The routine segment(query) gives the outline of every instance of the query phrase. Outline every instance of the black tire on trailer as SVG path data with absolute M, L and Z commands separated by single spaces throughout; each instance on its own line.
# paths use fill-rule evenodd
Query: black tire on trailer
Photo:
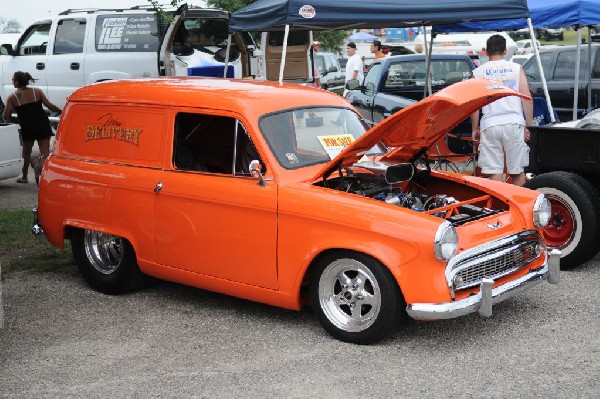
M 89 230 L 77 229 L 72 232 L 71 240 L 73 254 L 81 274 L 88 284 L 97 290 L 106 294 L 116 295 L 126 293 L 138 288 L 146 281 L 146 277 L 139 269 L 133 247 L 126 239 L 120 237 Z
M 334 337 L 343 341 L 360 344 L 367 344 L 377 342 L 396 331 L 405 314 L 405 303 L 396 280 L 388 269 L 378 261 L 364 254 L 351 251 L 336 251 L 328 254 L 319 260 L 311 274 L 310 293 L 311 303 L 320 322 L 326 331 Z
M 561 269 L 571 269 L 591 259 L 599 250 L 598 244 L 600 237 L 600 195 L 595 187 L 584 178 L 574 173 L 559 171 L 539 175 L 526 182 L 525 187 L 537 190 L 545 194 L 552 204 L 552 215 L 549 223 L 544 229 L 544 238 L 549 247 L 562 250 L 561 263 Z

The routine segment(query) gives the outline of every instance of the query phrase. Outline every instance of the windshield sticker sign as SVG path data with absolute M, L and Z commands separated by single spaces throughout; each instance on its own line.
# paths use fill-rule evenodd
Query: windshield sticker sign
M 345 134 L 341 135 L 317 136 L 318 139 L 323 148 L 331 159 L 333 159 L 347 147 L 355 141 L 355 138 L 350 134 Z
M 85 126 L 85 137 L 84 141 L 87 142 L 94 140 L 107 140 L 107 139 L 124 141 L 134 145 L 139 145 L 139 142 L 143 129 L 133 128 L 126 127 L 124 123 L 113 117 L 112 112 L 99 117 L 95 123 Z
M 310 19 L 315 17 L 316 15 L 316 11 L 313 6 L 309 5 L 304 5 L 300 8 L 299 13 L 299 15 L 303 17 L 303 18 Z

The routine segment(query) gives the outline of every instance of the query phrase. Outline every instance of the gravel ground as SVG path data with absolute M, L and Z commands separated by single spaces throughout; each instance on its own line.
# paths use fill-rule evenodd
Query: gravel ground
M 160 282 L 148 289 L 123 296 L 106 296 L 87 287 L 74 266 L 47 273 L 17 272 L 8 275 L 1 286 L 4 306 L 4 327 L 0 329 L 0 398 L 266 398 L 270 397 L 313 398 L 381 397 L 448 398 L 536 398 L 540 397 L 585 398 L 597 397 L 600 390 L 600 291 L 596 285 L 600 275 L 600 255 L 573 271 L 562 273 L 560 285 L 541 284 L 494 307 L 494 314 L 489 320 L 473 315 L 454 320 L 434 322 L 410 322 L 391 339 L 378 345 L 360 346 L 342 343 L 328 337 L 310 310 L 295 312 L 262 305 L 171 283 Z M 3 181 L 0 185 L 0 207 L 29 207 L 35 203 L 36 186 Z
M 29 177 L 30 183 L 24 184 L 16 183 L 16 179 L 4 180 L 0 180 L 0 209 L 14 209 L 25 208 L 29 209 L 33 207 L 37 204 L 37 198 L 38 188 L 33 178 L 33 171 L 32 169 Z

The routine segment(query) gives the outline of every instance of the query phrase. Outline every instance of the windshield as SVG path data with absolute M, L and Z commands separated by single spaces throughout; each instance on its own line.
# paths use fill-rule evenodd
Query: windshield
M 325 163 L 331 160 L 356 139 L 365 133 L 366 128 L 359 115 L 349 109 L 341 108 L 315 107 L 311 108 L 294 109 L 263 116 L 259 122 L 260 130 L 281 166 L 287 169 L 296 169 L 311 165 Z M 377 155 L 383 153 L 378 146 L 370 150 L 369 155 Z

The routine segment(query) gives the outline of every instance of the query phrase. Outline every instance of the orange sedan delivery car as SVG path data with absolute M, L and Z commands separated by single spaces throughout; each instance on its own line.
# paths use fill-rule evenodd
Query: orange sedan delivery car
M 310 302 L 324 328 L 335 338 L 354 343 L 376 342 L 390 333 L 408 317 L 423 320 L 452 318 L 475 312 L 490 317 L 493 305 L 540 281 L 558 282 L 560 251 L 549 252 L 540 234 L 550 217 L 550 205 L 541 193 L 476 177 L 430 170 L 426 149 L 475 110 L 503 96 L 520 94 L 477 78 L 453 85 L 399 112 L 369 130 L 355 109 L 339 96 L 325 91 L 291 84 L 203 78 L 162 78 L 155 79 L 105 82 L 84 87 L 71 95 L 62 115 L 54 151 L 46 163 L 41 180 L 34 232 L 43 233 L 52 244 L 62 249 L 69 238 L 81 274 L 92 287 L 107 294 L 120 294 L 139 286 L 150 276 L 295 310 Z

